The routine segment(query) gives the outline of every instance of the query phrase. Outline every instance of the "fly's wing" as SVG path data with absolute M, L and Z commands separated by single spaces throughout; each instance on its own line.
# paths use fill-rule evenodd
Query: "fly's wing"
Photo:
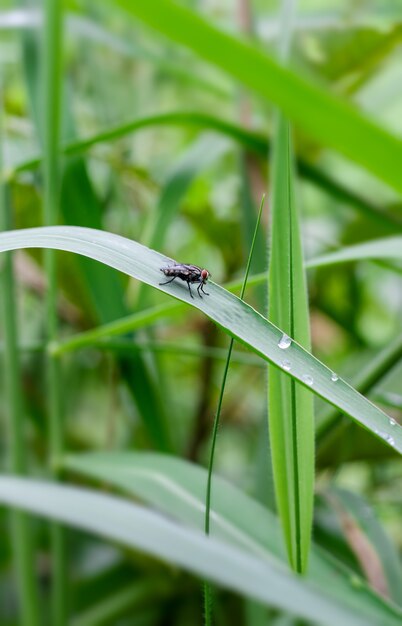
M 185 275 L 189 275 L 190 273 L 189 266 L 182 264 L 175 263 L 173 264 L 159 269 L 167 275 L 172 275 L 170 276 L 177 275 L 175 276 Z
M 175 264 L 171 269 L 174 274 L 181 277 L 186 280 L 190 280 L 190 282 L 197 282 L 201 276 L 201 268 L 197 266 L 189 264 Z
M 172 268 L 173 271 L 178 274 L 186 275 L 190 275 L 192 272 L 192 266 L 185 264 L 175 264 Z
M 187 282 L 201 282 L 202 280 L 201 276 L 202 272 L 201 268 L 197 266 L 188 264 L 181 264 L 175 263 L 174 265 L 161 268 L 161 271 L 165 273 L 165 275 L 170 276 L 175 276 Z
M 202 272 L 201 268 L 195 265 L 191 265 L 190 264 L 182 266 L 185 267 L 188 273 L 187 274 L 189 278 L 190 282 L 200 282 L 201 278 L 201 272 Z

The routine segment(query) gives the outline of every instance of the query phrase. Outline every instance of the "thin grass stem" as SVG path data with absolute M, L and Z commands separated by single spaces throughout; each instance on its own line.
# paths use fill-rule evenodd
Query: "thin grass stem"
M 230 342 L 224 369 L 216 413 L 214 419 L 208 468 L 204 525 L 205 534 L 209 536 L 210 530 L 210 517 L 212 484 L 212 476 L 215 454 L 217 437 L 224 394 L 229 367 L 234 343 L 233 337 Z M 265 193 L 261 201 L 258 215 L 247 263 L 240 296 L 243 300 L 249 274 L 254 249 L 255 245 L 265 199 Z M 211 626 L 212 622 L 212 594 L 210 584 L 205 580 L 204 587 L 204 612 L 205 626 Z
M 61 0 L 46 0 L 44 4 L 44 25 L 42 58 L 43 66 L 43 165 L 44 183 L 43 220 L 45 225 L 53 225 L 58 223 L 59 192 L 60 188 L 60 135 L 62 58 L 62 7 Z M 50 465 L 56 479 L 58 477 L 55 468 L 63 450 L 63 436 L 62 419 L 60 362 L 48 351 L 47 362 L 47 385 L 49 420 L 49 449 Z M 51 541 L 53 573 L 51 601 L 52 623 L 58 626 L 62 626 L 67 623 L 66 594 L 66 554 L 63 528 L 57 524 L 51 524 Z M 46 337 L 48 342 L 55 341 L 58 333 L 56 256 L 53 250 L 46 250 L 44 259 L 48 286 L 45 303 L 47 324 Z
M 24 412 L 19 353 L 18 346 L 18 336 L 12 253 L 4 253 L 2 260 L 2 270 L 0 275 L 2 312 L 4 329 L 4 351 L 3 358 L 5 382 L 4 387 L 8 420 L 10 448 L 9 457 L 9 470 L 14 474 L 22 476 L 27 473 L 24 431 Z M 18 586 L 20 605 L 20 622 L 22 626 L 39 626 L 38 600 L 35 576 L 35 567 L 34 550 L 29 519 L 26 514 L 19 511 L 12 511 L 10 515 L 11 531 L 16 577 Z M 9 196 L 0 176 L 0 230 L 7 230 L 12 228 L 12 217 Z M 3 166 L 3 106 L 1 76 L 0 77 L 0 174 Z

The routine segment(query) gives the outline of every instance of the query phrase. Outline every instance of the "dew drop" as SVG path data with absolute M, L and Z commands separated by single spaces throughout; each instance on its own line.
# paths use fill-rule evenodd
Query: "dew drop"
M 375 433 L 390 445 L 393 446 L 395 446 L 395 441 L 393 437 L 387 433 L 383 431 L 377 430 L 375 430 Z
M 335 382 L 339 380 L 339 376 L 334 372 L 333 371 L 331 375 L 331 379 L 334 383 Z
M 308 374 L 304 374 L 302 377 L 302 381 L 306 384 L 310 386 L 312 386 L 314 382 L 313 377 Z
M 278 343 L 278 347 L 283 350 L 289 348 L 289 347 L 291 344 L 291 338 L 287 335 L 285 334 L 284 333 Z
M 291 367 L 291 362 L 287 360 L 283 360 L 281 363 L 281 367 L 286 371 L 290 371 Z
M 390 417 L 389 422 L 390 426 L 395 426 L 397 423 L 395 419 L 391 418 Z

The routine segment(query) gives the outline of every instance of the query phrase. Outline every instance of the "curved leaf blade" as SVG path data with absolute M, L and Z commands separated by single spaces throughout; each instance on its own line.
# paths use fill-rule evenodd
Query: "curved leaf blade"
M 99 480 L 103 484 L 112 485 L 125 493 L 133 495 L 177 520 L 201 531 L 203 527 L 205 485 L 207 470 L 187 461 L 163 454 L 135 452 L 95 453 L 67 455 L 62 462 L 62 467 L 90 478 Z M 214 480 L 211 519 L 211 535 L 246 550 L 250 553 L 270 559 L 273 563 L 278 562 L 285 563 L 287 559 L 282 530 L 277 517 L 269 510 L 222 478 L 216 476 Z M 358 595 L 348 571 L 330 558 L 319 548 L 313 544 L 306 579 L 325 590 L 331 597 L 342 602 L 345 606 L 381 623 L 384 619 L 384 612 L 393 611 L 384 601 L 362 582 Z
M 194 573 L 272 606 L 286 610 L 318 623 L 333 626 L 341 623 L 346 626 L 366 626 L 369 622 L 356 612 L 346 611 L 341 604 L 331 601 L 323 592 L 280 567 L 275 567 L 265 559 L 257 558 L 220 541 L 183 527 L 153 512 L 119 498 L 103 495 L 90 490 L 10 477 L 1 477 L 0 482 L 0 502 L 51 518 L 150 554 L 168 562 L 178 565 Z M 396 615 L 388 618 L 386 624 L 398 626 Z
M 78 227 L 65 226 L 24 229 L 0 234 L 0 252 L 23 248 L 54 248 L 87 256 L 115 268 L 199 309 L 231 335 L 249 347 L 263 358 L 281 368 L 285 352 L 290 364 L 290 369 L 286 374 L 300 381 L 303 385 L 341 410 L 396 450 L 402 453 L 402 427 L 395 425 L 389 417 L 340 378 L 334 379 L 332 371 L 293 340 L 286 351 L 278 347 L 283 333 L 250 306 L 212 281 L 209 284 L 210 298 L 191 298 L 185 284 L 172 284 L 160 286 L 161 275 L 160 268 L 173 261 L 169 258 L 136 242 L 111 233 Z M 305 381 L 306 374 L 312 378 L 312 385 Z

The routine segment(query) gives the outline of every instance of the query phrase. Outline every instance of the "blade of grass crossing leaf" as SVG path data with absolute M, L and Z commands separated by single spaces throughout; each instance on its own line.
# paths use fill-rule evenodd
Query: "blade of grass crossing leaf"
M 299 572 L 305 571 L 311 534 L 314 467 L 314 430 L 313 407 L 311 394 L 276 368 L 270 367 L 268 383 L 269 403 L 269 425 L 277 503 L 282 520 L 291 564 Z M 279 180 L 274 176 L 274 185 L 281 198 L 273 196 L 273 218 L 269 286 L 269 316 L 271 321 L 281 327 L 285 333 L 309 349 L 308 318 L 306 311 L 306 299 L 298 228 L 295 222 L 294 200 L 282 196 L 288 193 L 290 181 L 282 179 L 287 167 L 292 166 L 281 159 L 279 152 L 276 157 L 282 164 Z M 279 135 L 284 142 L 290 141 L 288 123 L 279 118 Z M 281 365 L 284 370 L 289 370 L 291 366 L 285 348 Z M 306 369 L 306 383 L 311 381 Z M 281 345 L 288 346 L 286 338 Z M 282 189 L 277 188 L 284 182 Z
M 206 495 L 204 528 L 206 536 L 210 534 L 210 514 L 211 504 L 212 476 L 217 437 L 224 394 L 229 367 L 234 343 L 233 337 L 230 342 L 221 385 L 216 414 L 215 415 L 212 434 L 208 471 Z M 254 249 L 265 199 L 265 194 L 262 198 L 248 258 L 243 284 L 241 290 L 240 299 L 243 299 L 248 278 Z M 212 603 L 211 590 L 208 582 L 204 582 L 204 609 L 205 625 L 210 626 L 212 623 Z
M 275 489 L 279 514 L 282 521 L 290 564 L 299 573 L 304 573 L 307 567 L 312 524 L 314 474 L 314 427 L 313 402 L 311 394 L 294 380 L 284 376 L 277 368 L 269 367 L 268 390 L 269 425 Z M 269 316 L 271 321 L 281 327 L 284 332 L 309 350 L 310 341 L 308 307 L 299 224 L 294 185 L 294 167 L 290 125 L 281 112 L 276 114 L 271 174 L 272 178 L 272 209 L 271 248 L 269 276 Z M 291 35 L 289 22 L 294 12 L 293 1 L 283 2 L 282 35 L 279 52 L 283 60 L 288 55 Z M 282 343 L 284 349 L 282 368 L 288 371 L 291 367 L 286 351 L 288 341 L 286 337 Z
M 25 445 L 23 423 L 24 418 L 20 363 L 18 348 L 18 337 L 12 253 L 6 253 L 0 275 L 2 318 L 4 330 L 4 399 L 8 421 L 9 445 L 9 469 L 15 474 L 22 475 L 26 474 Z M 39 626 L 38 599 L 34 573 L 35 569 L 35 562 L 33 544 L 28 519 L 25 513 L 14 510 L 11 514 L 11 530 L 16 577 L 18 586 L 21 626 Z M 8 230 L 11 225 L 11 210 L 8 191 L 2 181 L 1 177 L 3 161 L 3 112 L 2 77 L 0 72 L 0 230 Z
M 44 186 L 43 207 L 45 224 L 50 226 L 58 222 L 60 170 L 60 130 L 61 98 L 63 14 L 61 0 L 46 0 L 44 6 L 44 25 L 42 55 L 43 75 L 42 89 L 43 131 L 43 144 L 44 158 L 43 162 Z M 54 522 L 51 526 L 52 569 L 53 573 L 51 597 L 52 623 L 61 626 L 67 623 L 66 581 L 67 559 L 64 529 Z M 47 363 L 47 386 L 49 425 L 49 453 L 51 466 L 63 451 L 62 396 L 60 362 L 48 352 Z M 58 332 L 56 259 L 54 251 L 48 249 L 45 253 L 45 267 L 48 287 L 45 301 L 47 320 L 47 338 L 49 342 L 56 339 Z

